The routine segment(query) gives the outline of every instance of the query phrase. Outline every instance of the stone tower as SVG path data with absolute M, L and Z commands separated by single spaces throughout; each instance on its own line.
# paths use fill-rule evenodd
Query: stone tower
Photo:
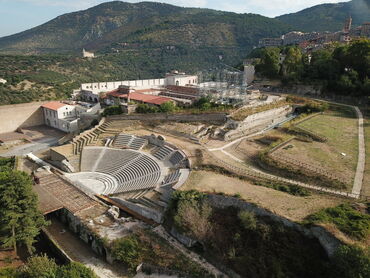
M 343 30 L 344 33 L 349 33 L 350 29 L 351 31 L 352 19 L 350 15 L 345 22 Z

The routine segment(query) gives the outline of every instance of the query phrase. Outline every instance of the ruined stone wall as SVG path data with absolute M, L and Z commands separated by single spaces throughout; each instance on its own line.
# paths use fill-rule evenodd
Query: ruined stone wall
M 18 128 L 23 128 L 41 125 L 44 124 L 44 117 L 42 111 L 41 105 L 47 102 L 32 102 L 34 103 L 29 103 L 12 105 L 8 105 L 0 106 L 0 133 L 14 132 Z
M 236 128 L 226 133 L 224 137 L 225 141 L 228 141 L 260 131 L 269 126 L 279 122 L 285 119 L 287 115 L 292 114 L 293 110 L 292 106 L 287 105 L 282 107 L 276 108 L 261 112 L 250 115 L 240 122 L 237 122 L 230 120 L 230 125 L 236 126 Z

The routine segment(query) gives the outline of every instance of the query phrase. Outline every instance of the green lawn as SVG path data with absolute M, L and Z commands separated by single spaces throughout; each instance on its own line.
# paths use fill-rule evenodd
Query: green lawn
M 327 137 L 328 141 L 324 143 L 314 142 L 310 143 L 302 142 L 295 140 L 293 143 L 294 147 L 286 150 L 279 150 L 282 154 L 286 154 L 306 163 L 309 163 L 317 167 L 323 168 L 339 177 L 343 177 L 349 185 L 349 191 L 351 188 L 357 165 L 358 153 L 358 123 L 356 118 L 354 112 L 346 108 L 338 108 L 340 109 L 330 110 L 322 115 L 317 116 L 298 125 L 298 126 L 311 131 L 319 135 Z M 342 153 L 346 154 L 344 157 Z

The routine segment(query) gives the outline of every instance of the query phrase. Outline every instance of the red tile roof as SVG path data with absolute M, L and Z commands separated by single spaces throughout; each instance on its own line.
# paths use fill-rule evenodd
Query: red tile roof
M 55 111 L 62 107 L 66 106 L 66 104 L 60 102 L 55 101 L 47 103 L 41 106 L 44 108 L 46 108 L 51 110 L 55 110 Z
M 171 101 L 171 99 L 166 97 L 153 95 L 149 95 L 140 93 L 132 92 L 134 93 L 130 93 L 130 100 L 137 101 L 150 104 L 160 105 L 166 102 Z M 114 91 L 109 92 L 105 95 L 109 96 L 127 99 L 128 94 L 119 93 L 118 90 L 114 90 Z

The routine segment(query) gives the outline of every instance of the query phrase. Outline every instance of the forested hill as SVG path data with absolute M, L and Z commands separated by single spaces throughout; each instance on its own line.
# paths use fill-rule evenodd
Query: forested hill
M 42 25 L 14 35 L 0 38 L 0 53 L 6 53 L 19 54 L 60 53 L 81 51 L 83 47 L 95 51 L 101 50 L 108 51 L 124 45 L 128 47 L 133 46 L 143 48 L 154 48 L 172 46 L 185 47 L 186 49 L 217 48 L 242 49 L 246 51 L 257 45 L 260 38 L 279 36 L 288 31 L 293 30 L 290 26 L 278 20 L 252 14 L 238 14 L 207 9 L 189 8 L 184 8 L 166 4 L 153 2 L 127 3 L 119 1 L 114 1 L 101 4 L 89 9 L 60 16 Z
M 304 31 L 308 32 L 313 31 L 341 31 L 344 25 L 344 20 L 350 15 L 353 19 L 353 25 L 358 26 L 365 22 L 370 22 L 370 0 L 352 0 L 352 1 L 333 4 L 325 4 L 319 5 L 303 10 L 299 12 L 285 15 L 275 18 L 281 21 L 292 26 L 299 31 Z

